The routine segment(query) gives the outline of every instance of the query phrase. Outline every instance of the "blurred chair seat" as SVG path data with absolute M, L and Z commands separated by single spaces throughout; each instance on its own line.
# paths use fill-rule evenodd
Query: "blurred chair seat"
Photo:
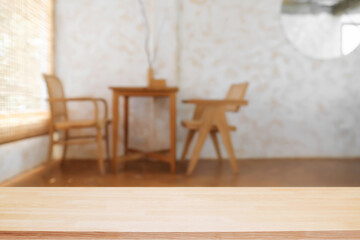
M 110 123 L 112 121 L 104 119 L 101 119 L 97 121 L 91 120 L 82 120 L 64 121 L 56 123 L 55 124 L 55 129 L 62 130 L 70 128 L 82 128 L 101 127 L 101 128 L 106 126 L 105 125 Z

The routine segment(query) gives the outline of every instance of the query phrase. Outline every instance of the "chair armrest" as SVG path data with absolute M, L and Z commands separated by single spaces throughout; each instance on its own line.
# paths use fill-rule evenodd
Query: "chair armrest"
M 186 100 L 183 100 L 183 103 L 200 105 L 204 105 L 221 106 L 232 105 L 239 106 L 243 106 L 248 105 L 248 101 L 244 100 L 224 100 L 206 99 L 190 99 Z
M 85 97 L 81 97 L 77 98 L 59 98 L 47 99 L 48 102 L 62 102 L 79 101 L 88 101 L 93 103 L 94 107 L 94 121 L 98 122 L 97 121 L 99 120 L 98 113 L 98 106 L 97 101 L 99 101 L 101 100 L 97 98 Z M 105 109 L 106 115 L 107 113 L 107 107 L 106 105 Z

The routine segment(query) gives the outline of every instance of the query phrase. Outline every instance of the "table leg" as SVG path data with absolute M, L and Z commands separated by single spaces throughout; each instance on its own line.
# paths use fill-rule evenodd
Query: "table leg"
M 115 92 L 113 92 L 113 172 L 116 173 L 117 173 L 117 155 L 118 131 L 118 116 L 119 114 L 118 109 L 119 97 L 117 93 Z
M 170 114 L 170 137 L 171 147 L 170 154 L 171 162 L 170 164 L 171 168 L 171 172 L 174 173 L 176 172 L 176 96 L 174 93 L 169 96 L 170 104 L 169 103 L 170 110 L 169 108 Z
M 124 99 L 124 152 L 126 156 L 128 153 L 128 138 L 129 120 L 129 96 L 125 96 Z

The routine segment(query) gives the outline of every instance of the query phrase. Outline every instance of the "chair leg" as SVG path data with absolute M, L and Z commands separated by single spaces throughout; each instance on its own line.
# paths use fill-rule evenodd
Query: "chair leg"
M 196 132 L 195 130 L 189 130 L 187 134 L 186 140 L 183 151 L 181 159 L 181 161 L 185 161 L 186 155 L 191 144 L 193 138 Z
M 196 144 L 194 148 L 193 154 L 188 167 L 187 171 L 187 175 L 191 175 L 198 161 L 200 153 L 207 136 L 209 133 L 211 129 L 213 115 L 215 112 L 213 108 L 209 108 L 204 111 L 203 120 L 203 122 L 199 130 L 198 138 Z
M 219 130 L 223 140 L 225 146 L 227 150 L 230 162 L 233 169 L 234 173 L 238 173 L 238 169 L 236 161 L 232 144 L 230 136 L 230 132 L 227 123 L 225 113 L 225 111 L 219 111 L 219 112 L 217 115 L 217 126 Z
M 47 175 L 49 173 L 52 160 L 53 146 L 53 133 L 50 132 L 49 135 L 49 145 L 47 158 L 46 171 L 45 171 Z
M 98 164 L 99 170 L 102 175 L 106 173 L 105 172 L 103 160 L 103 156 L 102 135 L 101 128 L 97 128 L 97 136 L 98 152 Z
M 61 166 L 63 167 L 65 163 L 67 150 L 68 146 L 69 145 L 65 144 L 63 146 L 63 150 L 61 162 Z M 64 135 L 64 141 L 67 141 L 68 139 L 68 130 L 65 130 Z
M 111 161 L 112 163 L 110 156 L 110 152 L 109 137 L 109 125 L 108 123 L 105 127 L 105 137 L 106 151 L 106 155 L 107 159 L 109 162 L 109 166 L 111 166 Z
M 212 131 L 211 134 L 212 141 L 214 145 L 217 155 L 219 161 L 222 161 L 221 151 L 220 148 L 217 136 L 217 133 L 214 131 Z

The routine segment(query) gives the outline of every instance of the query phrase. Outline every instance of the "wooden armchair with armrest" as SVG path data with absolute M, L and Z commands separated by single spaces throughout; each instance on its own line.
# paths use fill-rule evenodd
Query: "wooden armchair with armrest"
M 192 120 L 182 121 L 183 126 L 188 129 L 188 132 L 181 159 L 185 160 L 186 155 L 196 132 L 199 132 L 197 141 L 195 145 L 191 159 L 187 170 L 187 174 L 190 175 L 195 168 L 202 148 L 208 134 L 210 134 L 219 160 L 222 159 L 217 136 L 218 131 L 222 137 L 225 146 L 227 150 L 231 165 L 235 173 L 238 171 L 230 135 L 230 131 L 235 131 L 237 127 L 228 125 L 226 118 L 226 111 L 234 112 L 238 112 L 241 106 L 246 105 L 248 102 L 244 100 L 245 95 L 248 85 L 247 81 L 244 83 L 232 85 L 225 99 L 223 100 L 211 100 L 197 99 L 185 100 L 182 102 L 186 103 L 195 104 L 196 106 Z
M 111 121 L 108 118 L 108 108 L 107 103 L 104 99 L 100 98 L 83 97 L 79 98 L 65 98 L 63 87 L 61 81 L 56 76 L 43 74 L 44 78 L 47 84 L 51 117 L 49 132 L 50 140 L 47 169 L 49 169 L 52 157 L 53 147 L 56 144 L 64 145 L 62 159 L 62 166 L 66 157 L 67 145 L 76 144 L 82 144 L 97 143 L 98 151 L 98 166 L 101 174 L 105 174 L 105 168 L 103 160 L 103 140 L 105 140 L 107 157 L 110 161 L 109 151 L 108 128 Z M 69 102 L 89 102 L 93 104 L 94 108 L 94 116 L 92 119 L 82 120 L 70 120 L 68 115 L 67 104 Z M 78 129 L 81 128 L 96 128 L 96 135 L 72 136 L 68 133 L 72 129 Z M 54 140 L 54 133 L 61 131 L 64 133 L 62 138 L 58 140 Z M 104 117 L 99 117 L 99 103 L 103 104 L 104 112 Z M 102 132 L 104 129 L 104 136 Z

